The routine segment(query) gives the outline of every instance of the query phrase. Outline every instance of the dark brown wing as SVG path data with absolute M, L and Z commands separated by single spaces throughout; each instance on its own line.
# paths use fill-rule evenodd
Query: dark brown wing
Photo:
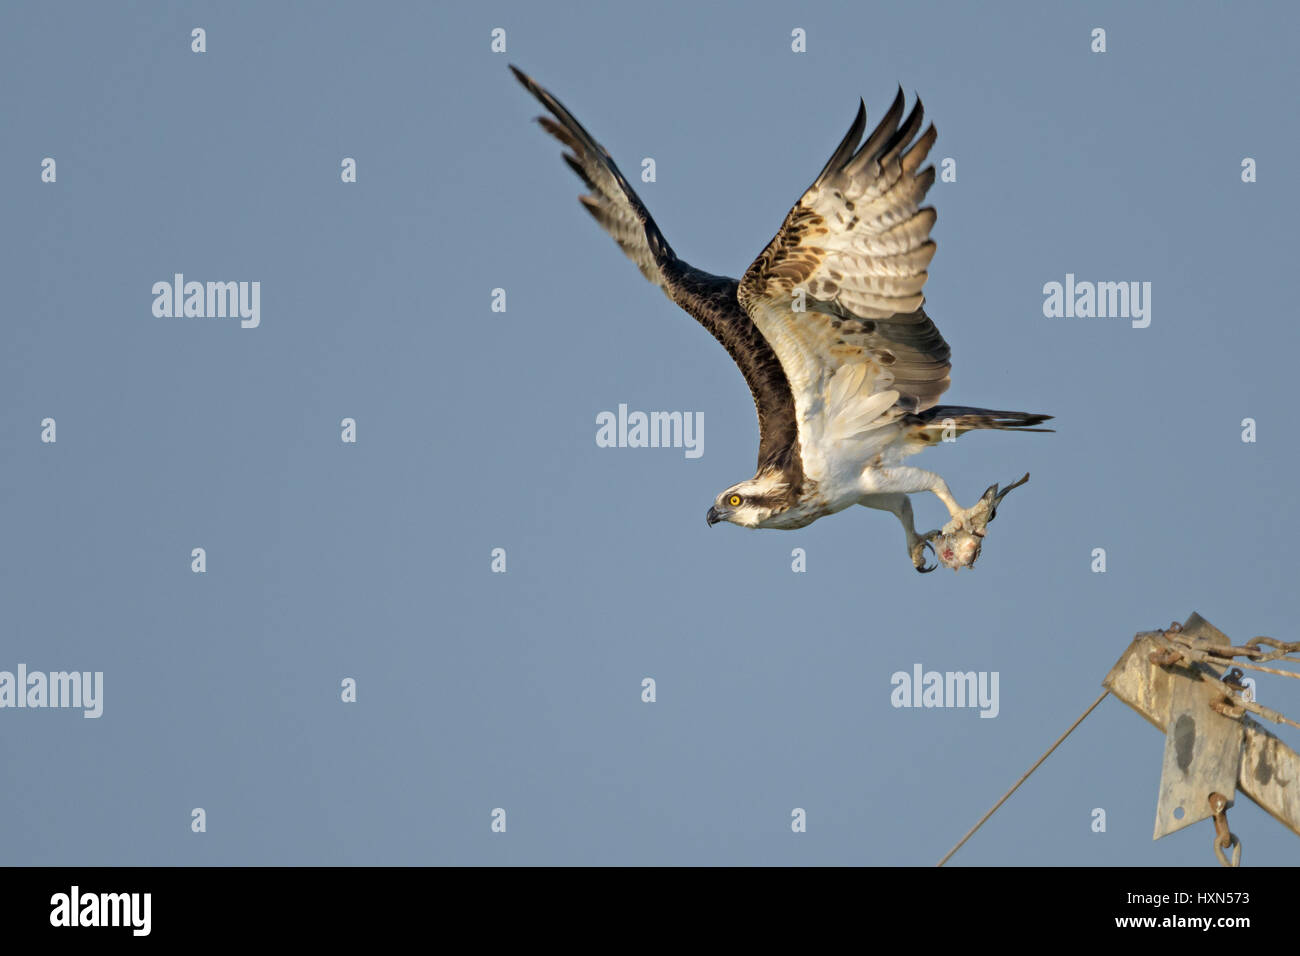
M 538 123 L 569 149 L 562 157 L 592 192 L 578 197 L 583 206 L 614 239 L 627 256 L 638 266 L 645 277 L 669 293 L 665 270 L 676 258 L 642 202 L 609 155 L 554 96 L 512 65 L 511 70 L 522 85 L 555 117 L 538 116 Z
M 794 404 L 780 360 L 737 300 L 738 280 L 701 271 L 678 259 L 635 192 L 609 155 L 553 95 L 512 65 L 514 76 L 552 115 L 539 117 L 540 125 L 569 149 L 562 157 L 592 192 L 579 200 L 650 281 L 661 287 L 670 298 L 699 321 L 727 350 L 741 370 L 753 396 L 760 425 L 759 467 L 780 467 L 796 487 L 801 481 Z

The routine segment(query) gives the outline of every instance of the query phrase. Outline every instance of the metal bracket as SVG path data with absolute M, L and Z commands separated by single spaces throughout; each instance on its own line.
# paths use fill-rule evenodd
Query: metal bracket
M 1294 833 L 1300 836 L 1300 755 L 1263 727 L 1249 713 L 1238 718 L 1244 732 L 1244 740 L 1236 783 L 1237 788 Z M 1103 681 L 1103 686 L 1167 735 L 1173 706 L 1174 684 L 1186 682 L 1173 675 L 1174 668 L 1160 666 L 1152 661 L 1152 654 L 1159 656 L 1166 645 L 1159 632 L 1144 632 L 1137 635 Z M 1194 613 L 1184 628 L 1207 628 L 1209 634 L 1220 634 Z M 1206 791 L 1184 810 L 1205 806 L 1208 795 Z M 1232 643 L 1224 636 L 1222 644 Z
M 1153 840 L 1214 816 L 1209 803 L 1210 793 L 1223 794 L 1229 807 L 1233 804 L 1240 765 L 1244 728 L 1240 721 L 1217 712 L 1209 706 L 1223 694 L 1216 686 L 1202 679 L 1200 668 L 1207 666 L 1195 664 L 1190 667 L 1172 665 L 1168 669 L 1175 674 L 1166 723 L 1166 737 Z

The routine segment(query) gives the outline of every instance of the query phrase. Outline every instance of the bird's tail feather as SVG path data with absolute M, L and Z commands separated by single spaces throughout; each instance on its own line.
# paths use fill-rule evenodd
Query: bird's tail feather
M 1054 429 L 1033 427 L 1052 419 L 1051 415 L 1013 411 L 1004 411 L 962 406 L 938 405 L 917 414 L 917 423 L 927 430 L 942 430 L 955 427 L 959 433 L 977 429 L 1013 430 L 1035 432 L 1054 432 Z

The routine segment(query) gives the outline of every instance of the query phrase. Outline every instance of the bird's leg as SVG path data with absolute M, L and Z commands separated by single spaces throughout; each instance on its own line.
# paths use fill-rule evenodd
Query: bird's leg
M 936 495 L 948 510 L 955 522 L 967 513 L 961 509 L 952 495 L 947 484 L 941 476 L 919 468 L 903 466 L 866 468 L 861 475 L 860 484 L 864 494 L 871 495 L 894 493 L 910 494 L 928 491 Z
M 959 531 L 965 531 L 978 537 L 984 537 L 988 523 L 994 519 L 998 505 L 1009 492 L 1027 482 L 1029 477 L 1027 472 L 1022 478 L 1000 490 L 998 483 L 989 486 L 978 501 L 970 508 L 962 512 L 960 525 L 956 524 L 957 518 L 944 527 L 943 532 L 946 536 Z
M 941 534 L 937 530 L 918 535 L 915 529 L 912 505 L 907 495 L 900 493 L 865 495 L 860 501 L 864 506 L 893 513 L 899 520 L 905 532 L 909 557 L 917 572 L 928 573 L 938 566 L 925 564 L 925 550 L 928 546 L 933 551 L 931 543 Z
M 1028 480 L 1028 474 L 1000 491 L 998 485 L 992 485 L 970 509 L 962 509 L 957 504 L 943 479 L 936 474 L 912 467 L 866 468 L 861 475 L 862 504 L 892 511 L 900 517 L 908 534 L 909 553 L 917 570 L 929 570 L 922 567 L 922 557 L 925 546 L 932 544 L 938 562 L 954 569 L 972 566 L 979 555 L 987 525 L 995 516 L 997 507 L 1005 495 Z M 944 503 L 952 518 L 939 532 L 918 536 L 912 526 L 910 501 L 906 506 L 907 517 L 904 521 L 903 504 L 893 500 L 897 495 L 907 502 L 906 494 L 930 490 Z M 876 504 L 869 502 L 868 497 L 880 502 Z

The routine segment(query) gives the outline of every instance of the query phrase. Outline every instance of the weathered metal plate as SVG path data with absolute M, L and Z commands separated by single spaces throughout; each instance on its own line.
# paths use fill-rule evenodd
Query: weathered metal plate
M 1243 792 L 1300 837 L 1300 756 L 1278 738 L 1256 724 L 1248 717 L 1244 717 L 1246 735 L 1239 783 Z
M 1181 678 L 1173 681 L 1154 834 L 1156 839 L 1213 816 L 1208 799 L 1210 793 L 1219 792 L 1232 801 L 1240 768 L 1244 727 L 1239 721 L 1216 712 L 1208 705 L 1222 693 L 1191 670 L 1175 666 Z
M 1246 714 L 1240 719 L 1244 732 L 1244 748 L 1237 784 L 1242 792 L 1295 834 L 1300 837 L 1300 755 Z M 1149 632 L 1138 634 L 1106 676 L 1103 685 L 1163 733 L 1167 730 L 1173 684 L 1178 682 L 1164 669 L 1150 662 L 1149 655 L 1160 648 Z M 1183 628 L 1209 626 L 1198 614 L 1193 614 Z

